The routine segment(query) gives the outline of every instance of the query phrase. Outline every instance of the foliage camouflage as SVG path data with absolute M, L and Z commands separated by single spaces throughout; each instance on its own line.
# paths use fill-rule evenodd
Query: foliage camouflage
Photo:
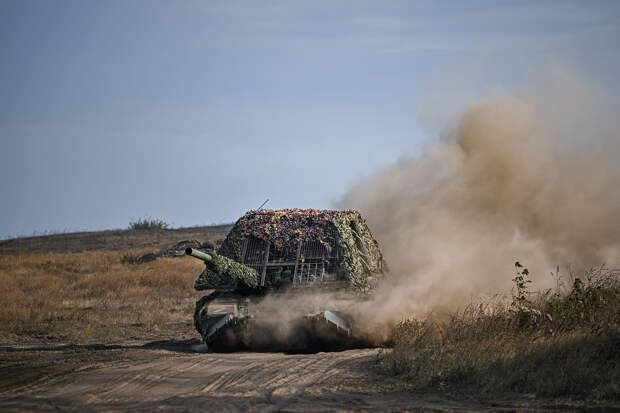
M 371 281 L 374 277 L 383 275 L 385 264 L 377 242 L 372 235 L 360 213 L 354 210 L 282 209 L 284 210 L 267 210 L 249 211 L 235 223 L 217 253 L 237 261 L 241 261 L 242 249 L 242 240 L 247 237 L 253 237 L 270 243 L 276 248 L 296 248 L 298 241 L 319 241 L 329 249 L 333 244 L 333 238 L 336 233 L 335 245 L 342 251 L 340 264 L 345 271 L 347 280 L 353 287 L 365 291 L 372 287 Z
M 259 277 L 257 272 L 253 269 L 224 256 L 216 254 L 211 254 L 212 260 L 206 263 L 206 268 L 195 282 L 194 289 L 199 290 L 213 289 L 230 284 L 231 280 L 241 281 L 246 285 L 250 287 L 257 287 L 259 282 Z

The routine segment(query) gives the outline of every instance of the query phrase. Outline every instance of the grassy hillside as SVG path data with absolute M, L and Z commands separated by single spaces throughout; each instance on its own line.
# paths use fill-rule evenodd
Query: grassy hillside
M 199 261 L 190 257 L 162 258 L 146 263 L 138 264 L 126 257 L 135 257 L 169 247 L 181 240 L 192 239 L 215 242 L 224 238 L 230 226 L 214 226 L 171 230 L 125 230 L 63 234 L 16 239 L 0 242 L 0 343 L 7 344 L 100 343 L 136 339 L 178 339 L 198 337 L 194 330 L 192 317 L 196 300 L 203 295 L 193 289 L 193 282 L 205 266 Z
M 139 265 L 121 263 L 124 252 L 116 251 L 88 251 L 90 252 L 10 255 L 0 255 L 0 341 L 4 343 L 26 343 L 71 342 L 84 343 L 169 337 L 182 338 L 194 334 L 192 319 L 195 301 L 202 295 L 193 290 L 193 281 L 204 266 L 197 260 L 190 258 L 166 258 Z
M 226 236 L 232 225 L 219 225 L 215 226 L 209 226 L 173 229 L 142 229 L 112 230 L 93 232 L 79 232 L 17 238 L 0 241 L 0 254 L 48 253 L 55 252 L 64 253 L 103 250 L 119 251 L 123 250 L 148 248 L 159 249 L 167 247 L 181 240 L 197 239 L 203 242 L 208 240 L 213 242 Z

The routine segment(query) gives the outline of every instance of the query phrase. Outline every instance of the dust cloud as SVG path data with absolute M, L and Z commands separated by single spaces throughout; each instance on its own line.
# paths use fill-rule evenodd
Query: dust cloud
M 531 270 L 534 288 L 550 287 L 554 281 L 548 273 L 558 265 L 578 268 L 605 264 L 615 267 L 620 263 L 620 112 L 602 101 L 600 90 L 590 86 L 564 67 L 547 68 L 526 86 L 512 93 L 497 93 L 486 99 L 471 103 L 450 129 L 442 133 L 440 139 L 426 148 L 423 157 L 402 160 L 357 184 L 340 202 L 340 207 L 358 209 L 365 217 L 380 245 L 390 268 L 390 274 L 379 288 L 372 303 L 365 306 L 364 315 L 376 321 L 394 321 L 413 314 L 452 310 L 485 293 L 509 292 L 514 262 L 519 260 Z
M 360 302 L 344 291 L 319 289 L 311 290 L 305 288 L 300 290 L 283 290 L 279 292 L 272 292 L 261 298 L 253 298 L 245 303 L 252 316 L 251 323 L 241 324 L 236 328 L 227 329 L 214 345 L 216 349 L 225 351 L 245 349 L 296 352 L 334 351 L 363 346 L 374 343 L 365 337 L 349 336 L 325 322 L 318 314 L 327 308 L 338 313 L 349 321 L 353 321 L 349 315 L 356 315 Z M 210 311 L 215 310 L 218 305 L 214 303 Z

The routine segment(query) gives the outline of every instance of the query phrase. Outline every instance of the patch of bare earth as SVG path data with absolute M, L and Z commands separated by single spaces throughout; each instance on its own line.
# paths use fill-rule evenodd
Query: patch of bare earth
M 570 405 L 552 405 L 533 400 L 515 400 L 482 404 L 472 400 L 453 400 L 440 394 L 410 392 L 403 390 L 399 383 L 375 370 L 378 350 L 371 349 L 326 353 L 296 355 L 272 353 L 199 354 L 189 352 L 189 345 L 154 345 L 130 349 L 66 350 L 51 352 L 22 352 L 0 368 L 4 393 L 0 393 L 0 411 L 150 411 L 154 410 L 177 411 L 259 412 L 264 411 L 302 412 L 393 411 L 520 411 L 573 410 Z M 20 383 L 14 379 L 7 392 L 7 376 L 23 374 L 20 363 L 29 371 Z

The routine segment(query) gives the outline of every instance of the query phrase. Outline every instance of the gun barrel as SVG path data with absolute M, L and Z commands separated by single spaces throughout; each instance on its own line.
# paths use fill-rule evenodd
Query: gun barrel
M 206 263 L 212 260 L 212 256 L 210 255 L 195 249 L 191 248 L 186 248 L 185 252 L 186 254 L 194 257 L 200 259 Z

